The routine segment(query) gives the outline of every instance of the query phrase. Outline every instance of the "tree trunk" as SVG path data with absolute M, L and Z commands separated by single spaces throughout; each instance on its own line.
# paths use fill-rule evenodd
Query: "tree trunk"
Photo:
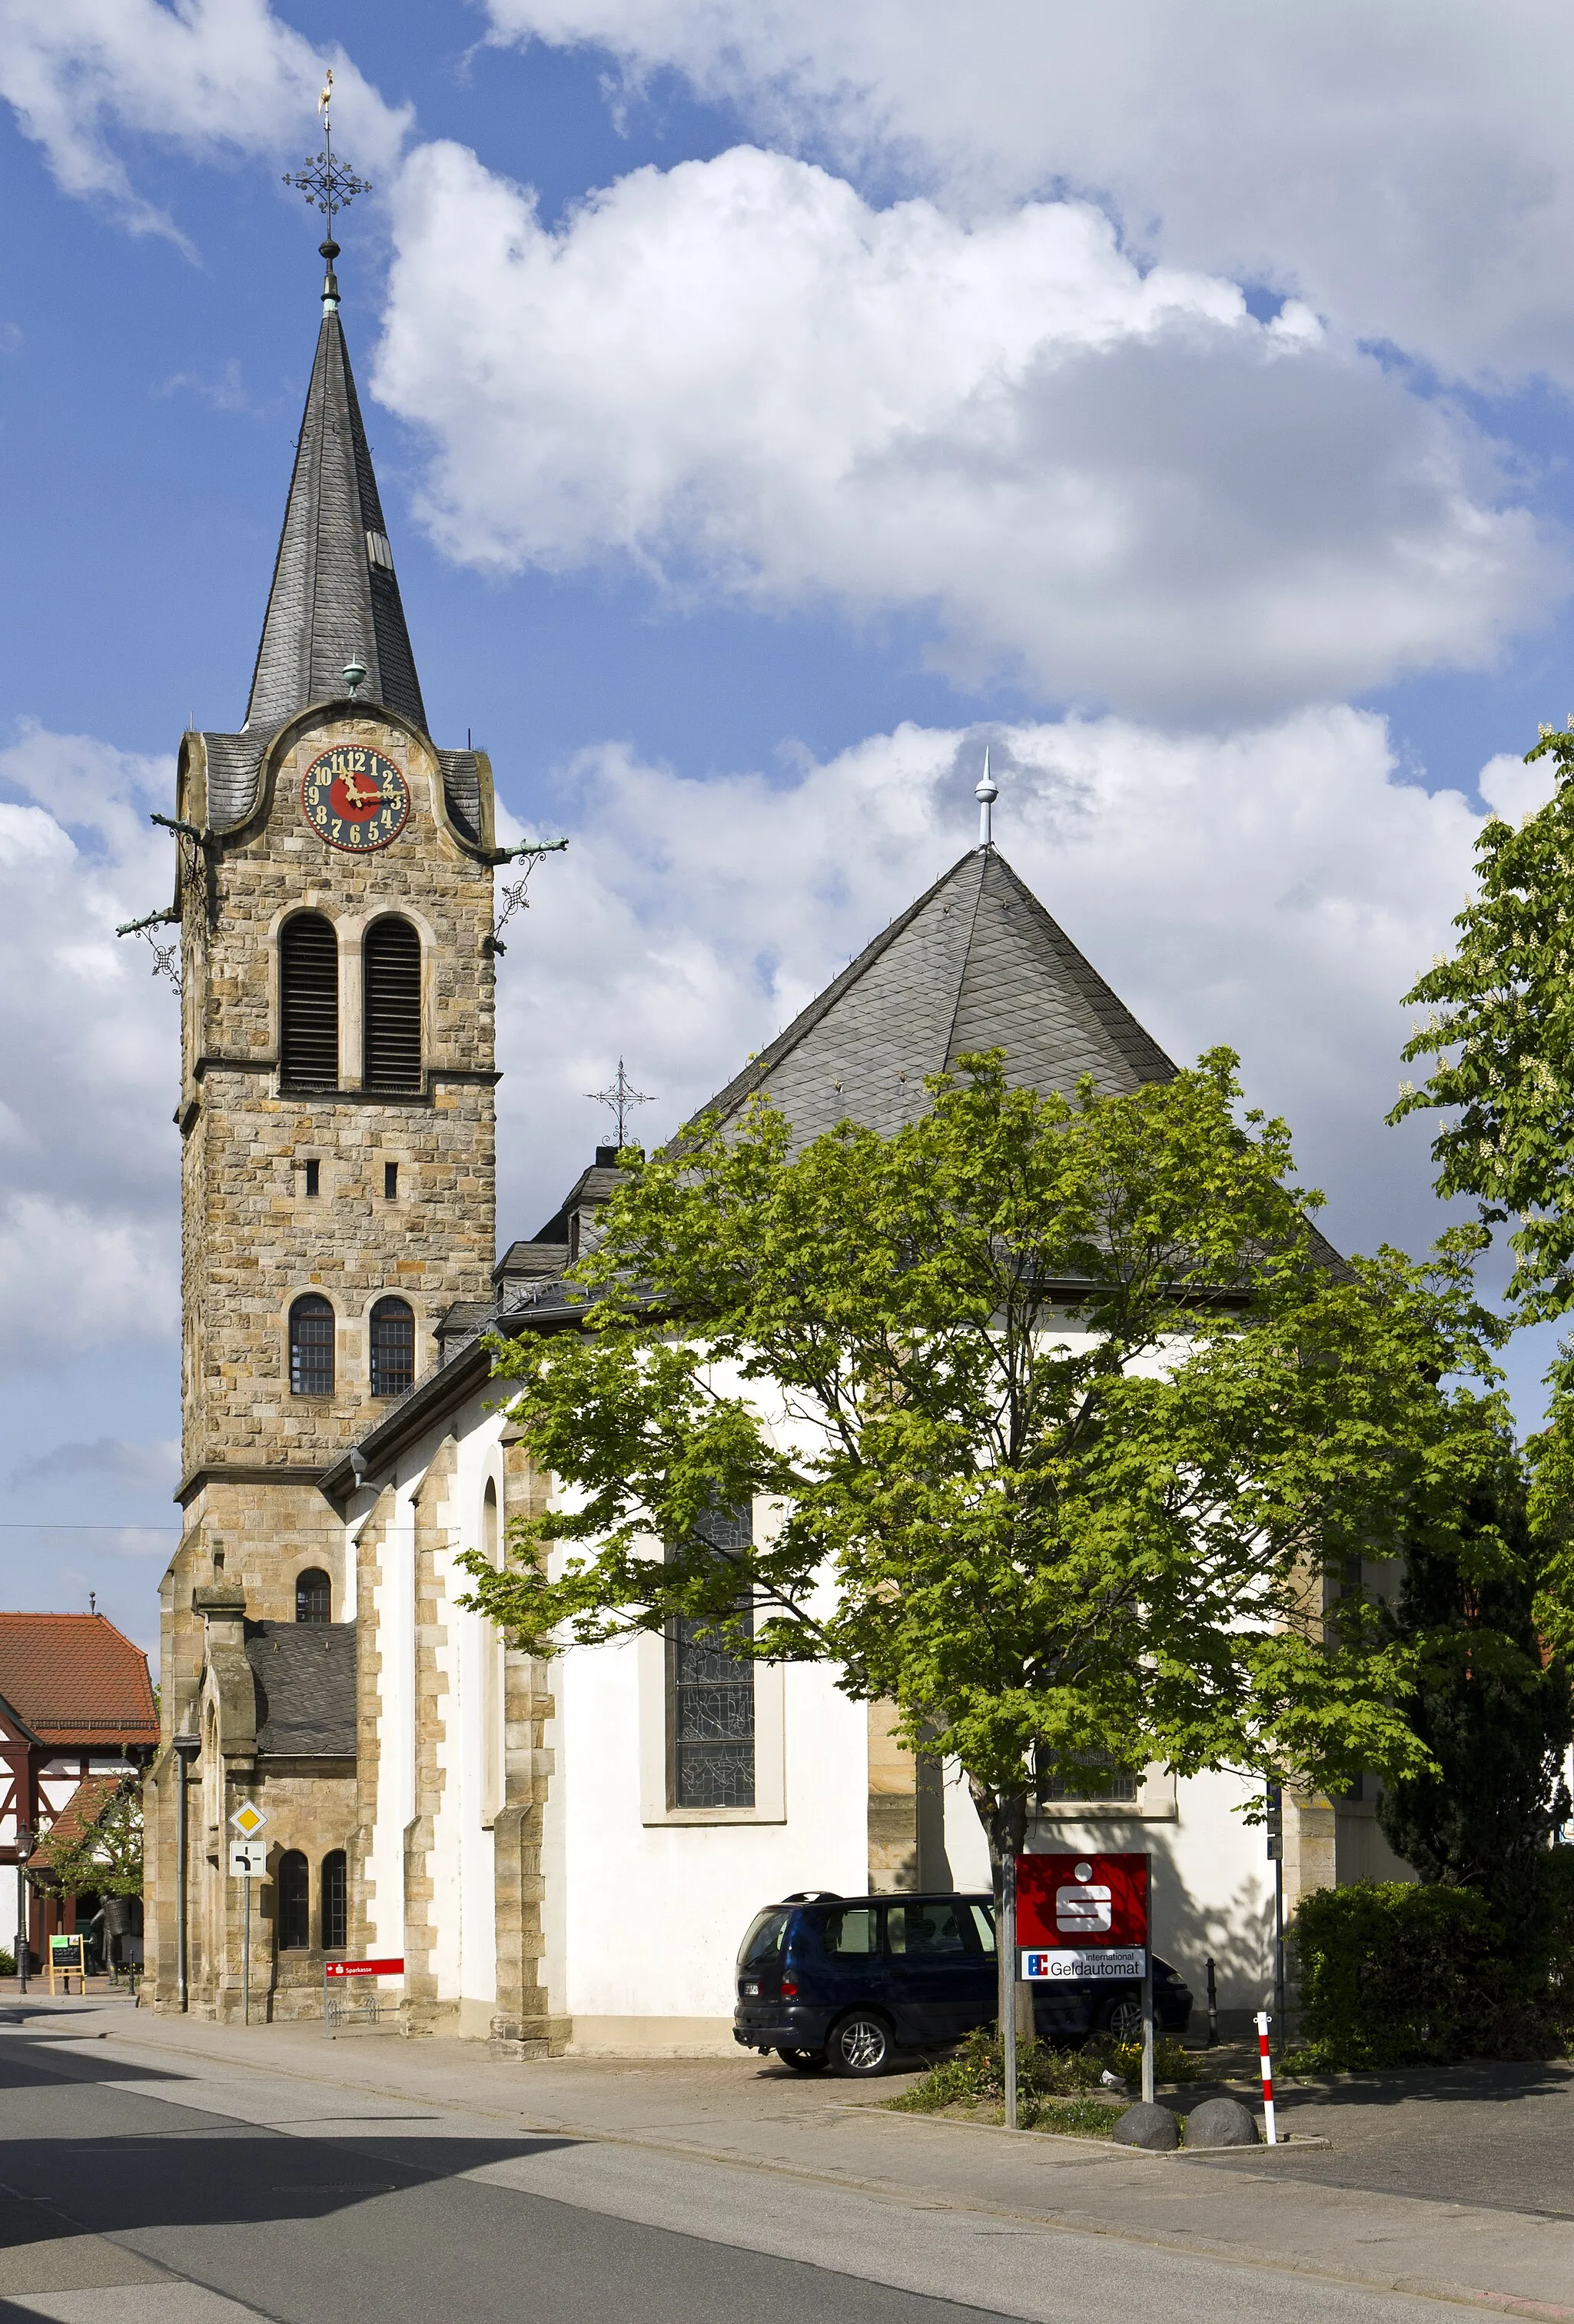
M 995 1913 L 998 1982 L 998 2027 L 1005 2069 L 1007 2125 L 1015 2128 L 1017 2116 L 1016 2061 L 1016 1994 L 1017 1954 L 1015 1901 L 1015 1859 L 1024 1849 L 1027 1816 L 1027 1794 L 1025 1788 L 999 1794 L 972 1784 L 973 1800 L 985 1829 L 990 1850 Z M 1007 1880 L 1008 1863 L 1012 1876 Z

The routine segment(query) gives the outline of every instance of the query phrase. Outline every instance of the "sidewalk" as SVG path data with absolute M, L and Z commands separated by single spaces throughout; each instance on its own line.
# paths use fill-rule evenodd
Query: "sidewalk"
M 27 1996 L 25 2029 L 31 2039 L 104 2042 L 95 2054 L 216 2085 L 201 2103 L 246 2111 L 248 2078 L 286 2079 L 442 2110 L 447 2130 L 536 2131 L 723 2163 L 921 2205 L 984 2214 L 1544 2319 L 1574 2319 L 1574 2078 L 1566 2068 L 1479 2069 L 1323 2088 L 1289 2104 L 1290 2126 L 1331 2138 L 1328 2152 L 1257 2151 L 1217 2157 L 1152 2157 L 1100 2144 L 992 2130 L 885 2112 L 877 2101 L 907 2086 L 904 2077 L 869 2087 L 800 2078 L 741 2052 L 737 2060 L 492 2061 L 478 2044 L 357 2033 L 329 2042 L 319 2024 L 273 2025 L 247 2031 L 133 2011 L 122 1997 L 51 2001 Z M 0 1997 L 0 2029 L 21 2017 L 14 1997 Z M 1532 2147 L 1545 2168 L 1527 2172 Z

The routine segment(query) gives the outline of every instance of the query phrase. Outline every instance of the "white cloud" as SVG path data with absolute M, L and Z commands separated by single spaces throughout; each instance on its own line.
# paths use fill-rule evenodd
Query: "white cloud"
M 19 1464 L 11 1476 L 13 1489 L 68 1477 L 87 1477 L 134 1487 L 172 1489 L 179 1475 L 179 1444 L 172 1440 L 146 1444 L 101 1435 L 91 1441 L 66 1441 Z
M 877 211 L 823 170 L 751 148 L 622 179 L 553 233 L 539 226 L 530 197 L 446 143 L 414 154 L 394 195 L 397 251 L 376 392 L 434 441 L 425 512 L 452 555 L 494 567 L 564 569 L 617 554 L 658 571 L 673 588 L 716 588 L 763 606 L 828 601 L 856 616 L 897 608 L 940 628 L 946 659 L 980 678 L 1001 662 L 1048 696 L 1164 716 L 1240 717 L 1373 687 L 1408 669 L 1487 659 L 1502 628 L 1537 612 L 1555 586 L 1552 559 L 1524 511 L 1496 508 L 1495 479 L 1467 427 L 1298 315 L 1275 327 L 1253 320 L 1235 286 L 1212 276 L 1133 266 L 1095 208 L 1052 201 L 962 227 L 923 199 Z
M 1043 5 L 1043 0 L 486 0 L 497 38 L 603 44 L 636 78 L 669 65 L 764 132 L 875 173 L 904 171 L 957 207 L 987 207 L 1069 184 L 1110 200 L 1134 238 L 1166 260 L 1295 290 L 1356 335 L 1392 340 L 1449 372 L 1546 371 L 1574 383 L 1574 158 L 1555 91 L 1574 73 L 1574 18 L 1553 0 L 1293 0 L 1265 9 L 1258 0 L 1110 0 L 1095 9 Z
M 170 799 L 173 772 L 167 761 L 123 754 L 98 742 L 25 726 L 0 760 L 0 1053 L 6 1059 L 6 1115 L 0 1128 L 5 1167 L 0 1205 L 0 1370 L 32 1368 L 107 1343 L 168 1340 L 178 1316 L 178 1139 L 170 1118 L 179 1092 L 178 1001 L 166 982 L 150 973 L 151 952 L 141 940 L 115 938 L 115 927 L 167 903 L 172 885 L 171 841 L 147 825 L 146 807 Z
M 1432 956 L 1469 890 L 1478 816 L 1457 792 L 1429 793 L 1400 779 L 1382 720 L 1343 709 L 1306 712 L 1229 740 L 1174 736 L 1112 719 L 992 727 L 1003 852 L 1169 1054 L 1184 1062 L 1219 1041 L 1239 1049 L 1250 1097 L 1290 1119 L 1303 1174 L 1330 1194 L 1330 1231 L 1351 1248 L 1388 1238 L 1422 1248 L 1437 1231 L 1424 1125 L 1386 1130 L 1407 1027 L 1398 999 Z M 604 1085 L 621 1054 L 637 1085 L 659 1098 L 638 1123 L 647 1140 L 670 1134 L 971 843 L 982 735 L 905 725 L 784 782 L 750 774 L 697 783 L 612 747 L 584 754 L 565 788 L 574 845 L 542 866 L 501 971 L 502 1237 L 537 1230 L 590 1157 L 603 1118 L 583 1094 Z
M 58 182 L 68 194 L 106 198 L 135 230 L 174 232 L 167 217 L 136 191 L 119 149 L 127 136 L 164 139 L 207 160 L 264 153 L 311 138 L 325 65 L 335 68 L 335 124 L 344 128 L 364 166 L 385 170 L 393 164 L 410 122 L 410 109 L 390 108 L 336 44 L 318 49 L 256 0 L 0 0 L 0 93 L 14 107 L 24 134 L 42 146 Z

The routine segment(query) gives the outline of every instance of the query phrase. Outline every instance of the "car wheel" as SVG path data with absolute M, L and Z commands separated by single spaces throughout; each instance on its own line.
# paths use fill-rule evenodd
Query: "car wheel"
M 828 2061 L 824 2052 L 794 2048 L 778 2048 L 777 2054 L 782 2062 L 796 2072 L 804 2074 L 815 2074 L 825 2070 Z
M 856 2011 L 844 2017 L 833 2030 L 828 2045 L 829 2060 L 834 2072 L 842 2077 L 872 2077 L 884 2071 L 888 2062 L 892 2048 L 890 2029 L 883 2018 L 870 2012 Z
M 1101 2006 L 1096 2021 L 1098 2028 L 1121 2044 L 1141 2042 L 1143 2034 L 1143 2014 L 1140 2001 L 1129 1997 L 1119 1997 Z

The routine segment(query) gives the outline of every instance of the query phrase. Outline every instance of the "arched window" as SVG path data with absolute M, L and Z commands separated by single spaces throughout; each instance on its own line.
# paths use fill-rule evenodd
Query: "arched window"
M 328 1624 L 331 1619 L 331 1583 L 329 1575 L 320 1568 L 308 1568 L 298 1574 L 296 1582 L 295 1618 L 298 1624 Z
M 281 1951 L 308 1949 L 310 1941 L 309 1881 L 307 1857 L 299 1850 L 287 1850 L 281 1855 L 276 1872 L 278 1943 Z
M 338 972 L 336 935 L 331 923 L 319 913 L 301 913 L 286 922 L 280 936 L 281 1077 L 285 1086 L 300 1089 L 334 1089 L 338 1084 Z
M 366 1088 L 418 1093 L 421 1085 L 421 947 L 418 930 L 403 918 L 385 917 L 375 921 L 366 933 L 364 947 L 364 1082 Z
M 345 1850 L 334 1850 L 323 1858 L 320 1885 L 322 1949 L 327 1952 L 342 1951 L 347 1943 L 347 1868 Z
M 335 1314 L 329 1301 L 319 1294 L 307 1294 L 295 1300 L 290 1311 L 290 1364 L 291 1393 L 298 1395 L 325 1395 L 333 1393 L 335 1383 Z
M 391 1296 L 377 1300 L 371 1312 L 371 1385 L 373 1397 L 390 1397 L 402 1394 L 413 1385 L 415 1360 L 415 1319 L 410 1306 L 401 1298 Z

